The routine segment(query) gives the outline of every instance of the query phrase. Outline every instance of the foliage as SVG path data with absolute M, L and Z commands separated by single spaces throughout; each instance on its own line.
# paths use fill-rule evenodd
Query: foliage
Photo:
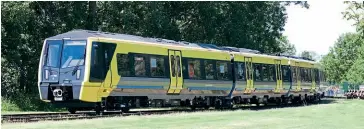
M 285 11 L 285 7 L 279 2 L 99 2 L 99 12 L 104 15 L 98 15 L 101 29 L 107 31 L 145 36 L 171 39 L 176 40 L 182 40 L 190 42 L 200 42 L 237 47 L 241 47 L 260 50 L 267 53 L 282 52 L 276 39 L 282 35 L 283 28 L 287 17 Z M 116 16 L 111 18 L 108 16 Z
M 12 101 L 7 100 L 2 98 L 1 101 L 1 110 L 4 111 L 21 111 L 21 110 L 18 106 L 17 104 L 16 104 Z
M 38 92 L 37 83 L 36 85 L 39 59 L 44 39 L 48 37 L 75 29 L 80 29 L 99 30 L 117 33 L 123 33 L 151 37 L 163 38 L 175 40 L 182 40 L 190 42 L 200 42 L 221 45 L 254 49 L 267 53 L 280 53 L 284 52 L 293 53 L 294 46 L 290 45 L 285 41 L 283 45 L 278 39 L 282 37 L 282 33 L 287 17 L 285 10 L 285 6 L 293 3 L 308 8 L 307 2 L 209 2 L 150 2 L 100 1 L 96 2 L 76 1 L 61 2 L 51 1 L 36 1 L 18 2 L 10 1 L 1 3 L 1 15 L 2 19 L 1 23 L 2 71 L 2 96 L 10 100 L 18 97 L 22 94 L 28 94 L 32 96 L 37 96 Z
M 318 54 L 316 52 L 312 51 L 305 51 L 301 52 L 300 56 L 303 57 L 313 60 L 317 60 L 318 58 Z
M 358 58 L 361 54 L 361 50 L 364 45 L 364 40 L 360 38 L 360 36 L 356 33 L 346 33 L 339 37 L 333 48 L 331 48 L 329 53 L 324 57 L 322 61 L 324 65 L 326 74 L 329 80 L 335 82 L 339 83 L 344 81 L 348 81 L 348 77 L 350 77 L 350 80 L 359 80 L 352 77 L 361 77 L 359 76 L 355 76 L 349 75 L 353 73 L 361 74 L 354 71 L 350 71 L 358 68 L 353 66 L 355 62 L 357 66 L 358 65 L 360 64 L 362 57 Z
M 39 95 L 31 94 L 17 94 L 17 97 L 13 98 L 6 98 L 2 97 L 1 100 L 1 111 L 65 111 L 65 109 L 57 107 L 55 107 L 52 105 L 50 105 L 40 100 L 39 99 Z
M 346 75 L 346 80 L 355 84 L 363 84 L 364 82 L 364 44 L 362 44 L 362 45 L 358 51 L 358 57 L 353 64 Z
M 348 6 L 348 8 L 343 13 L 345 19 L 350 20 L 354 20 L 355 23 L 353 24 L 356 26 L 357 30 L 361 35 L 363 38 L 364 36 L 364 2 L 360 3 L 356 1 L 345 1 L 344 4 L 345 2 Z
M 355 22 L 354 25 L 356 27 L 357 33 L 346 33 L 341 35 L 338 39 L 333 48 L 330 48 L 330 52 L 323 58 L 322 63 L 324 64 L 325 72 L 329 80 L 333 82 L 339 83 L 344 81 L 348 81 L 349 83 L 358 84 L 364 84 L 364 68 L 363 70 L 364 62 L 363 52 L 364 50 L 364 2 L 356 2 L 344 2 L 349 6 L 343 13 L 343 17 L 348 20 L 352 20 Z
M 281 36 L 279 40 L 280 41 L 280 45 L 281 51 L 280 53 L 287 55 L 292 55 L 293 57 L 296 53 L 296 49 L 293 43 L 292 45 L 287 38 L 287 36 Z

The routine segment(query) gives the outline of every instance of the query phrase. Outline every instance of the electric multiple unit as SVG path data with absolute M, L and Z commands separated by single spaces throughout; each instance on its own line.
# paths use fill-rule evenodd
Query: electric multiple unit
M 178 106 L 203 107 L 211 107 L 220 108 L 242 103 L 265 103 L 274 102 L 283 103 L 288 101 L 295 102 L 306 100 L 318 100 L 322 94 L 318 85 L 326 81 L 318 63 L 300 58 L 285 56 L 274 56 L 261 54 L 249 49 L 226 47 L 219 47 L 214 45 L 172 41 L 172 40 L 148 38 L 130 35 L 82 30 L 75 30 L 45 39 L 41 55 L 39 67 L 39 91 L 41 100 L 60 106 L 67 107 L 71 113 L 79 110 L 94 109 L 99 112 L 103 110 L 120 110 L 127 111 L 131 108 L 144 107 Z

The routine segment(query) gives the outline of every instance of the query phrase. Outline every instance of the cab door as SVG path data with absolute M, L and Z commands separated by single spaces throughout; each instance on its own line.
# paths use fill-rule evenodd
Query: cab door
M 92 76 L 93 77 L 89 80 L 94 83 L 100 83 L 99 91 L 98 92 L 97 97 L 97 101 L 101 101 L 102 96 L 103 97 L 107 97 L 109 95 L 108 91 L 110 91 L 112 87 L 112 72 L 113 74 L 112 68 L 115 68 L 116 62 L 112 63 L 112 61 L 114 54 L 116 46 L 116 44 L 110 43 L 97 42 L 93 42 L 92 44 L 91 61 L 90 76 Z
M 110 66 L 114 66 L 115 68 L 115 62 L 113 65 L 112 60 L 116 46 L 116 44 L 108 43 L 97 43 L 99 46 L 98 50 L 97 57 L 100 58 L 98 63 L 102 64 L 101 65 L 101 68 L 97 70 L 102 71 L 101 73 L 105 76 L 105 78 L 102 85 L 103 85 L 103 88 L 107 89 L 112 88 L 112 67 Z
M 183 77 L 181 68 L 182 64 L 182 63 L 181 59 L 182 55 L 181 51 L 177 50 L 169 50 L 168 52 L 169 60 L 170 78 L 170 85 L 168 90 L 168 94 L 179 94 L 181 91 L 183 87 Z
M 245 57 L 244 60 L 245 60 L 245 64 L 246 78 L 247 86 L 245 87 L 247 87 L 244 92 L 244 93 L 248 94 L 251 93 L 254 88 L 253 73 L 252 58 L 250 57 Z
M 282 73 L 282 71 L 281 60 L 275 60 L 276 77 L 276 87 L 275 91 L 276 93 L 280 93 L 280 92 L 283 88 Z

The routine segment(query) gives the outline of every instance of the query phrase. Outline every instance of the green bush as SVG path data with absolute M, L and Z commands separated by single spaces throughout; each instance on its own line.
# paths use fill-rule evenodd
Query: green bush
M 19 95 L 15 98 L 2 98 L 2 111 L 62 111 L 66 110 L 62 108 L 58 108 L 53 106 L 49 103 L 44 102 L 40 100 L 38 95 Z
M 11 101 L 10 101 L 6 99 L 3 99 L 2 97 L 1 102 L 1 110 L 4 111 L 21 111 L 21 109 L 17 106 L 19 105 L 17 105 Z

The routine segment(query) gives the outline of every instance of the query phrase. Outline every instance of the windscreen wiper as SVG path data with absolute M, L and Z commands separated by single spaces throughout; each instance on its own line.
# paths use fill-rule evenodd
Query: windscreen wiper
M 75 67 L 72 72 L 72 75 L 74 75 L 78 69 L 80 65 L 78 64 L 80 63 L 82 59 L 80 59 L 77 63 Z M 85 60 L 85 57 L 86 53 L 85 55 L 86 51 L 86 47 L 83 54 L 83 60 Z

